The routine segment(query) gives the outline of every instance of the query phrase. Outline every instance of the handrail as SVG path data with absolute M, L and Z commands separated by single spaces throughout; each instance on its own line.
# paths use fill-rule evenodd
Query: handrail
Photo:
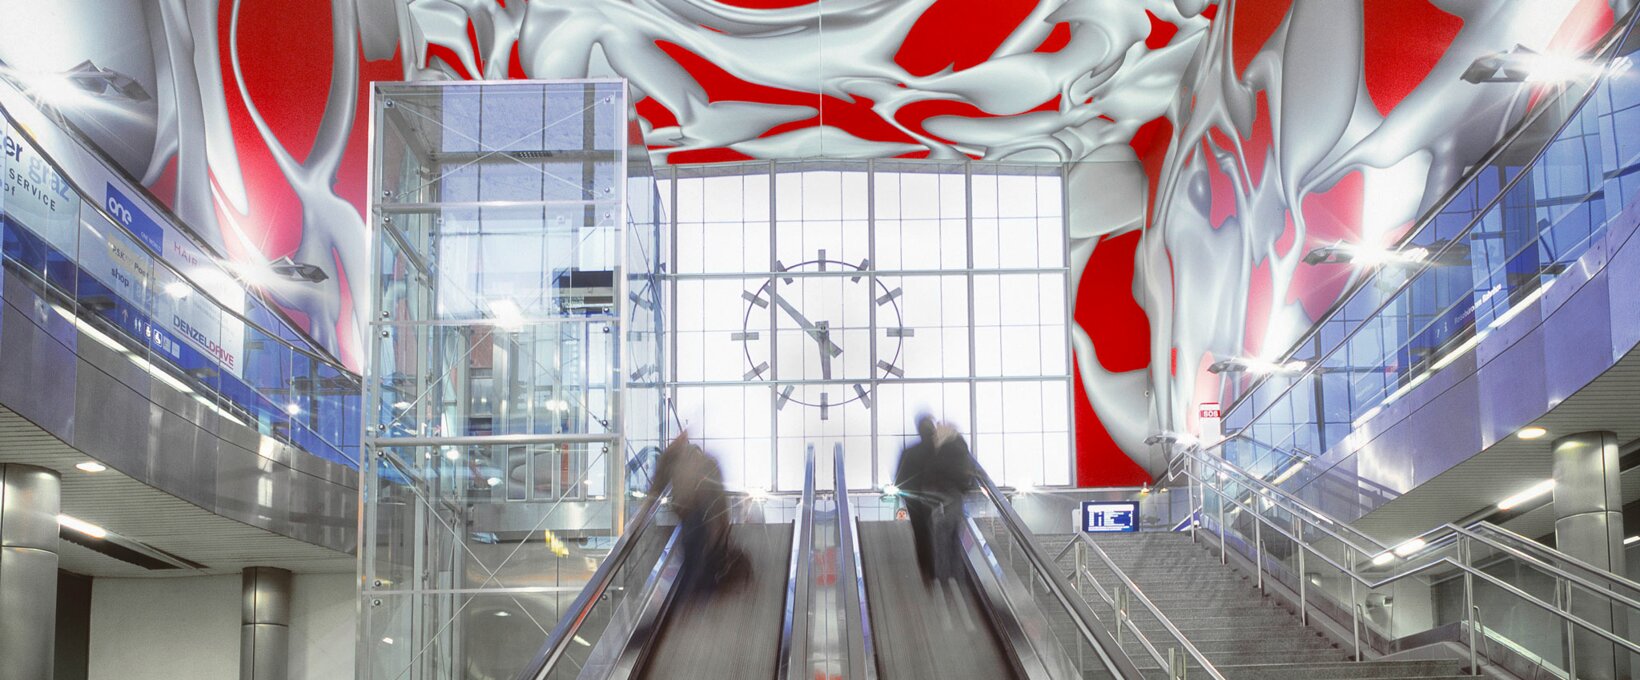
M 56 129 L 66 135 L 75 145 L 95 159 L 115 176 L 131 181 L 134 186 L 138 184 L 103 148 L 93 142 L 67 117 L 55 116 L 34 106 L 33 108 L 52 120 Z M 44 152 L 32 133 L 17 121 L 5 107 L 0 107 L 0 113 L 11 123 L 11 127 L 25 138 L 38 156 L 47 163 L 77 193 L 100 214 L 110 219 L 110 223 L 129 233 L 120 221 L 112 219 L 103 204 L 92 199 L 90 194 L 80 188 L 78 180 L 71 177 L 54 158 Z M 151 209 L 202 252 L 216 259 L 223 259 L 216 249 L 199 237 L 193 226 L 188 224 L 162 203 L 140 196 L 144 207 Z M 234 310 L 223 307 L 225 311 L 292 348 L 357 378 L 357 373 L 348 369 L 325 349 L 310 341 L 306 343 L 306 348 L 295 346 L 244 317 Z M 286 323 L 292 331 L 302 333 L 284 310 L 257 295 L 265 309 Z M 4 74 L 5 63 L 0 60 L 0 79 L 25 99 L 36 99 L 35 95 Z M 204 289 L 194 279 L 181 273 L 167 260 L 160 264 L 194 287 Z M 135 239 L 142 247 L 156 258 L 163 260 L 162 256 L 154 253 L 141 239 Z
M 1121 678 L 1140 678 L 1142 674 L 1107 631 L 1091 622 L 1098 620 L 1089 609 L 1087 603 L 1043 555 L 1019 516 L 975 457 L 972 462 L 980 491 L 997 510 L 1002 524 L 1054 597 L 1068 612 L 1079 633 L 1098 653 L 1105 669 Z
M 1606 570 L 1602 570 L 1574 557 L 1550 548 L 1501 527 L 1482 521 L 1467 527 L 1446 523 L 1432 528 L 1402 542 L 1421 540 L 1427 545 L 1419 552 L 1398 556 L 1410 562 L 1420 553 L 1433 551 L 1449 538 L 1443 534 L 1466 537 L 1530 563 L 1535 567 L 1568 580 L 1586 589 L 1602 593 L 1631 608 L 1640 610 L 1640 583 Z M 1388 544 L 1314 509 L 1300 499 L 1227 460 L 1208 456 L 1204 452 L 1189 450 L 1180 459 L 1190 456 L 1201 462 L 1227 470 L 1245 479 L 1261 489 L 1261 494 L 1273 502 L 1283 504 L 1293 514 L 1306 514 L 1319 521 L 1310 522 L 1331 538 L 1367 555 L 1377 555 L 1393 550 Z M 1549 560 L 1563 561 L 1608 582 L 1604 587 L 1559 566 Z M 1474 528 L 1503 535 L 1519 547 L 1482 535 Z M 1365 542 L 1365 546 L 1327 527 L 1333 524 Z M 1611 591 L 1614 586 L 1633 592 L 1636 598 Z M 1547 555 L 1547 559 L 1527 554 L 1528 550 Z M 1170 477 L 1178 472 L 1169 468 Z
M 1354 583 L 1373 589 L 1378 589 L 1444 565 L 1455 568 L 1463 573 L 1465 578 L 1481 580 L 1557 617 L 1565 623 L 1577 626 L 1636 654 L 1640 654 L 1640 645 L 1608 631 L 1576 615 L 1545 602 L 1509 583 L 1488 573 L 1445 555 L 1382 579 L 1370 580 L 1359 573 L 1354 565 L 1345 566 L 1314 547 L 1311 542 L 1266 519 L 1258 510 L 1229 495 L 1186 467 L 1181 474 L 1203 486 L 1201 498 L 1205 501 L 1205 489 L 1212 488 L 1221 500 L 1247 512 L 1261 531 L 1265 524 L 1300 548 L 1300 554 L 1307 552 L 1336 568 Z M 1231 463 L 1209 457 L 1199 450 L 1187 450 L 1184 454 L 1199 462 L 1221 465 L 1275 493 L 1257 493 L 1261 499 L 1303 509 L 1284 508 L 1302 523 L 1311 525 L 1329 537 L 1341 542 L 1352 552 L 1358 549 L 1349 539 L 1307 516 L 1327 517 L 1285 492 L 1270 486 Z M 1606 592 L 1575 575 L 1528 556 L 1521 557 L 1537 567 L 1571 583 L 1576 583 L 1611 597 L 1614 602 L 1629 604 L 1633 601 L 1614 593 Z M 1445 524 L 1463 537 L 1496 546 L 1502 545 L 1455 526 Z M 1227 527 L 1221 520 L 1219 527 L 1222 548 Z M 1302 599 L 1305 595 L 1305 578 L 1298 578 Z M 1262 542 L 1252 548 L 1262 557 Z
M 813 523 L 815 463 L 814 444 L 806 445 L 804 483 L 799 517 L 792 539 L 785 592 L 785 605 L 782 624 L 777 677 L 793 680 L 808 680 L 809 638 L 808 602 L 812 580 L 809 576 L 813 560 L 810 543 L 813 535 Z
M 131 237 L 132 241 L 152 259 L 152 265 L 168 271 L 194 288 L 204 292 L 205 288 L 183 273 L 141 239 L 130 233 L 120 220 L 109 214 L 105 205 L 95 199 L 79 185 L 79 181 L 66 172 L 56 159 L 45 153 L 33 136 L 4 107 L 0 107 L 0 114 L 31 148 L 35 154 L 53 170 L 81 199 L 82 208 L 88 208 Z M 358 374 L 342 365 L 338 360 L 315 351 L 293 345 L 278 335 L 223 304 L 215 304 L 217 312 L 233 318 L 247 327 L 262 333 L 283 346 L 306 355 L 311 359 L 330 366 L 348 376 L 358 379 Z M 195 244 L 203 246 L 188 229 L 178 230 L 186 233 Z M 206 295 L 213 300 L 214 296 Z
M 1201 665 L 1203 671 L 1216 680 L 1226 680 L 1224 676 L 1163 612 L 1142 591 L 1139 587 L 1087 533 L 1077 533 L 1072 541 L 1055 559 L 1062 558 L 1065 552 L 1073 547 L 1077 549 L 1075 569 L 1079 578 L 1085 570 L 1082 561 L 1082 546 L 1090 547 L 1111 573 L 1115 575 L 1128 592 L 1140 602 L 1174 639 L 1178 646 Z M 1168 658 L 1164 658 L 1161 654 L 1126 613 L 1124 607 L 1119 607 L 1120 611 L 1115 625 L 1126 624 L 1131 632 L 1137 637 L 1159 667 L 1171 670 Z M 1087 576 L 1094 581 L 1096 589 L 1103 591 L 1090 572 Z M 1107 599 L 1107 604 L 1118 605 L 1111 599 Z
M 670 495 L 671 484 L 660 493 L 646 498 L 628 525 L 628 531 L 621 536 L 580 593 L 560 619 L 539 651 L 517 676 L 517 680 L 541 680 L 562 656 L 580 628 L 613 582 L 616 574 L 636 550 L 637 538 L 650 528 L 660 508 L 660 499 Z
M 1423 261 L 1417 272 L 1407 275 L 1394 290 L 1384 294 L 1382 302 L 1362 319 L 1376 318 L 1407 289 L 1447 251 L 1468 235 L 1513 188 L 1546 154 L 1551 144 L 1546 142 L 1488 201 L 1462 229 Z M 1248 423 L 1266 413 L 1303 378 L 1313 374 L 1331 356 L 1349 344 L 1349 340 L 1367 326 L 1364 322 L 1353 327 L 1330 349 L 1318 356 L 1299 374 L 1290 376 L 1290 385 L 1269 399 L 1266 407 L 1248 417 Z M 1323 326 L 1339 312 L 1356 292 L 1366 289 L 1366 285 L 1378 275 L 1374 273 L 1361 279 L 1360 283 L 1311 326 L 1311 331 L 1295 341 L 1282 357 L 1290 357 L 1300 345 L 1316 335 Z M 1403 245 L 1422 232 L 1423 227 L 1439 216 L 1439 211 L 1477 177 L 1471 174 L 1454 184 L 1452 189 L 1426 213 L 1408 233 Z M 1546 139 L 1552 142 L 1576 120 L 1577 114 L 1592 97 L 1609 72 L 1603 68 L 1592 80 L 1568 115 Z M 1640 17 L 1640 11 L 1631 10 L 1627 21 L 1596 52 L 1610 51 L 1607 61 L 1616 56 Z M 1529 125 L 1538 119 L 1534 116 L 1525 124 L 1518 126 L 1510 137 L 1494 145 L 1488 156 L 1471 167 L 1483 169 L 1519 137 Z M 1227 414 L 1237 408 L 1259 387 L 1274 375 L 1268 375 L 1248 386 L 1226 410 Z M 1540 116 L 1551 107 L 1543 107 L 1536 115 Z
M 874 680 L 878 678 L 872 628 L 858 537 L 854 524 L 854 514 L 849 498 L 843 447 L 838 442 L 834 446 L 834 466 L 835 480 L 834 491 L 838 538 L 838 548 L 841 572 L 839 579 L 844 595 L 846 647 L 849 651 L 847 661 L 848 679 Z

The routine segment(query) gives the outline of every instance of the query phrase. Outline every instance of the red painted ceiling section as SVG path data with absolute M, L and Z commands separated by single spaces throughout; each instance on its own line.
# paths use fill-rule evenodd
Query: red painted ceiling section
M 914 76 L 928 76 L 948 69 L 960 71 L 985 62 L 1020 25 L 1037 5 L 1036 0 L 936 0 L 915 23 L 895 56 L 895 62 Z

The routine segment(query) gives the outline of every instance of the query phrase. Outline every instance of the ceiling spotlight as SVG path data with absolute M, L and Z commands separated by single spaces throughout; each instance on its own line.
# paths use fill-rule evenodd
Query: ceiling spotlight
M 394 644 L 394 639 L 390 637 L 385 637 L 380 640 L 385 644 L 390 645 Z
M 506 330 L 518 330 L 524 326 L 524 315 L 522 310 L 516 302 L 510 299 L 496 299 L 488 302 L 488 306 L 494 318 L 495 325 Z
M 1552 478 L 1540 482 L 1499 502 L 1497 506 L 1499 510 L 1509 510 L 1552 491 L 1556 483 Z
M 1319 246 L 1309 251 L 1303 258 L 1303 262 L 1310 265 L 1333 264 L 1348 264 L 1352 263 L 1367 267 L 1383 264 L 1408 264 L 1422 262 L 1428 257 L 1428 251 L 1421 247 L 1413 247 L 1398 251 L 1383 247 L 1364 244 L 1348 244 L 1340 241 L 1330 245 Z
M 272 273 L 286 280 L 313 283 L 319 283 L 329 279 L 328 275 L 317 265 L 295 262 L 287 255 L 269 263 L 268 267 Z
M 1461 76 L 1462 80 L 1475 84 L 1562 81 L 1598 75 L 1602 68 L 1597 62 L 1575 57 L 1539 53 L 1522 45 L 1518 44 L 1510 50 L 1483 55 L 1475 60 Z M 1614 59 L 1608 67 L 1613 73 L 1621 73 L 1627 66 Z
M 290 403 L 285 406 L 286 413 L 291 416 L 296 416 L 302 413 L 302 409 L 297 403 Z
M 506 611 L 498 611 L 494 613 L 494 616 L 504 618 L 510 616 L 510 613 Z
M 95 461 L 88 461 L 75 464 L 75 468 L 85 472 L 92 473 L 102 472 L 107 470 L 107 466 Z
M 1238 357 L 1220 360 L 1215 362 L 1208 367 L 1209 372 L 1214 374 L 1233 373 L 1247 373 L 1252 375 L 1275 374 L 1294 374 L 1303 372 L 1309 366 L 1307 362 L 1300 360 L 1294 360 L 1279 364 L 1271 361 L 1250 357 L 1242 358 Z
M 122 73 L 95 65 L 92 61 L 87 60 L 68 70 L 63 75 L 71 84 L 87 93 L 117 99 L 123 99 L 136 102 L 148 101 L 152 97 L 136 80 Z
M 1534 440 L 1544 437 L 1548 432 L 1545 428 L 1538 426 L 1529 426 L 1523 428 L 1517 432 L 1517 436 L 1521 439 L 1526 440 Z
M 897 484 L 892 483 L 889 483 L 882 485 L 881 490 L 886 495 L 899 495 L 901 492 Z

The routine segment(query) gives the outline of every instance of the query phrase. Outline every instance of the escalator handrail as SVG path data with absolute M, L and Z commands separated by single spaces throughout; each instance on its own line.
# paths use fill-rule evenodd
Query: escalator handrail
M 855 680 L 878 680 L 872 628 L 867 599 L 858 534 L 854 525 L 854 514 L 849 498 L 843 447 L 838 442 L 834 446 L 835 498 L 835 510 L 838 534 L 838 556 L 841 573 L 840 583 L 844 594 L 848 655 L 848 678 Z M 857 645 L 859 654 L 853 654 Z M 851 607 L 853 616 L 849 616 Z
M 806 445 L 804 484 L 798 518 L 792 539 L 791 556 L 789 561 L 784 614 L 782 626 L 777 677 L 795 680 L 806 680 L 809 639 L 808 610 L 811 562 L 810 545 L 813 528 L 815 465 L 814 444 Z
M 1121 678 L 1140 678 L 1142 674 L 1109 633 L 1101 626 L 1094 623 L 1097 619 L 1083 599 L 1045 556 L 1020 517 L 976 458 L 971 460 L 979 490 L 996 509 L 1002 524 L 1046 585 L 1051 593 L 1068 612 L 1082 637 L 1097 651 L 1106 670 Z
M 661 499 L 670 495 L 672 485 L 668 484 L 660 494 L 648 496 L 628 524 L 628 530 L 617 540 L 608 557 L 603 561 L 554 628 L 541 648 L 518 676 L 518 680 L 538 680 L 557 663 L 579 630 L 615 579 L 616 574 L 636 550 L 637 538 L 651 526 L 659 513 Z

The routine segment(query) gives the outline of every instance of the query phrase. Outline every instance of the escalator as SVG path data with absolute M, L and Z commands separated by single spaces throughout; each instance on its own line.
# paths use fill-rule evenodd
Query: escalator
M 925 581 L 919 571 L 909 521 L 866 521 L 858 526 L 880 677 L 893 679 L 974 677 L 999 678 L 1020 677 L 1005 650 L 1004 644 L 976 591 L 967 580 Z
M 968 496 L 960 536 L 965 572 L 962 578 L 925 582 L 917 563 L 909 522 L 895 520 L 897 497 L 848 494 L 842 447 L 834 448 L 835 492 L 816 500 L 812 446 L 806 464 L 803 496 L 738 503 L 730 538 L 746 556 L 749 569 L 709 592 L 687 592 L 679 586 L 682 563 L 678 528 L 659 498 L 647 498 L 618 542 L 518 680 L 640 678 L 919 679 L 928 678 L 1138 678 L 1139 672 L 1040 550 L 1004 496 L 981 470 L 978 491 Z

